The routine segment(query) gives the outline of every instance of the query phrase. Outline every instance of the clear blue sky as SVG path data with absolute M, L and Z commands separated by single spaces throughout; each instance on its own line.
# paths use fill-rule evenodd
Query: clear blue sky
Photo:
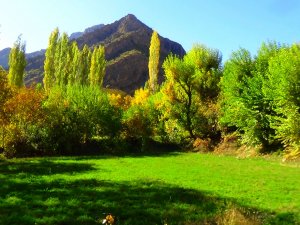
M 163 36 L 180 43 L 188 51 L 194 43 L 201 43 L 213 48 L 219 49 L 223 54 L 225 59 L 229 57 L 230 53 L 242 46 L 254 53 L 263 41 L 273 40 L 289 44 L 300 41 L 300 0 L 148 0 L 31 0 L 0 0 L 0 50 L 6 47 L 10 47 L 17 38 L 19 34 L 23 34 L 23 38 L 27 44 L 27 53 L 46 48 L 50 32 L 56 27 L 70 34 L 77 31 L 82 31 L 87 27 L 102 23 L 106 24 L 111 23 L 130 13 L 155 30 Z

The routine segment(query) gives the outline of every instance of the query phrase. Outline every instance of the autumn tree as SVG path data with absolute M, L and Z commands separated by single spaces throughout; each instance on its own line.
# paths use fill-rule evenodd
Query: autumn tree
M 5 129 L 6 131 L 6 137 L 4 140 L 5 149 L 4 152 L 7 157 L 11 157 L 16 155 L 25 156 L 32 155 L 38 152 L 42 149 L 40 145 L 44 132 L 42 128 L 46 114 L 45 113 L 42 106 L 44 98 L 44 93 L 33 88 L 28 88 L 24 87 L 17 90 L 15 94 L 4 104 L 4 109 L 8 118 L 9 122 Z
M 91 58 L 91 65 L 90 70 L 89 77 L 88 77 L 90 85 L 97 85 L 101 87 L 102 87 L 104 75 L 105 75 L 106 64 L 105 55 L 105 50 L 103 46 L 99 46 L 94 48 Z
M 9 71 L 8 78 L 9 84 L 13 86 L 20 87 L 24 86 L 24 77 L 26 64 L 25 51 L 25 43 L 21 41 L 21 36 L 19 36 L 13 47 L 10 52 L 9 57 Z
M 206 138 L 213 135 L 216 128 L 217 119 L 215 111 L 215 105 L 219 90 L 218 84 L 221 76 L 220 70 L 221 60 L 221 55 L 218 50 L 207 48 L 206 46 L 196 45 L 182 59 L 171 54 L 165 61 L 163 65 L 165 72 L 166 80 L 164 84 L 163 91 L 166 104 L 165 109 L 165 113 L 169 113 L 168 117 L 175 123 L 177 127 L 176 129 L 180 128 L 182 131 L 181 135 L 195 140 L 197 137 Z
M 149 61 L 148 65 L 149 71 L 149 77 L 148 84 L 149 88 L 152 93 L 156 92 L 158 88 L 158 78 L 159 68 L 160 48 L 160 42 L 158 34 L 156 31 L 153 31 L 153 33 L 151 39 L 149 51 Z
M 0 65 L 0 128 L 1 126 L 0 134 L 1 132 L 0 141 L 0 147 L 4 149 L 4 140 L 6 135 L 5 134 L 5 125 L 9 124 L 8 123 L 8 116 L 4 108 L 5 104 L 9 99 L 12 95 L 12 90 L 9 84 L 8 83 L 7 77 L 7 73 Z
M 134 139 L 138 147 L 143 152 L 147 147 L 147 143 L 151 135 L 151 131 L 149 113 L 147 109 L 147 104 L 148 98 L 150 94 L 149 90 L 141 88 L 135 91 L 134 96 L 131 101 L 130 107 L 124 111 L 122 120 L 123 126 L 124 132 L 123 130 L 124 136 L 128 139 Z
M 49 38 L 48 46 L 46 50 L 45 56 L 44 67 L 44 76 L 43 81 L 44 87 L 46 91 L 49 91 L 51 87 L 53 87 L 55 84 L 55 72 L 56 68 L 55 61 L 57 47 L 59 35 L 59 31 L 57 27 L 51 34 Z

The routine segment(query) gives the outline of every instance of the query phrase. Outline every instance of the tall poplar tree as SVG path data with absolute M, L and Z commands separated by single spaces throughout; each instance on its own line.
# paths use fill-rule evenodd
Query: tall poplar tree
M 88 79 L 90 71 L 91 63 L 91 55 L 92 55 L 91 51 L 87 45 L 84 45 L 84 47 L 80 53 L 79 64 L 80 65 L 79 72 L 79 77 L 78 77 L 76 82 L 80 84 L 85 85 L 89 83 Z
M 156 92 L 158 88 L 158 82 L 157 84 L 159 70 L 159 66 L 160 48 L 160 42 L 158 34 L 156 31 L 153 31 L 153 33 L 151 39 L 149 51 L 149 61 L 148 65 L 149 71 L 149 80 L 148 82 L 149 88 L 152 93 Z
M 58 44 L 56 49 L 55 58 L 55 65 L 56 73 L 55 71 L 56 82 L 58 85 L 63 86 L 67 84 L 68 82 L 68 73 L 67 71 L 68 67 L 67 67 L 69 59 L 68 54 L 69 56 L 69 39 L 67 34 L 66 33 L 62 33 L 64 34 L 58 39 Z
M 51 87 L 55 85 L 55 59 L 58 41 L 59 35 L 59 30 L 57 27 L 51 34 L 49 38 L 48 47 L 45 54 L 44 71 L 44 77 L 43 81 L 45 90 L 48 91 L 49 91 Z
M 105 75 L 106 64 L 105 55 L 105 50 L 103 46 L 99 46 L 94 48 L 91 59 L 91 64 L 89 77 L 89 81 L 90 85 L 98 85 L 101 87 L 102 87 L 104 75 Z
M 70 64 L 69 69 L 70 67 L 70 72 L 68 80 L 69 85 L 70 84 L 79 83 L 78 80 L 79 80 L 80 72 L 80 68 L 81 66 L 79 62 L 80 58 L 80 51 L 78 47 L 77 42 L 73 41 L 70 50 L 70 55 L 69 53 L 70 59 Z
M 19 36 L 13 47 L 10 52 L 9 59 L 9 68 L 8 81 L 11 86 L 21 87 L 24 86 L 24 77 L 26 64 L 25 51 L 25 43 L 21 41 L 21 36 Z

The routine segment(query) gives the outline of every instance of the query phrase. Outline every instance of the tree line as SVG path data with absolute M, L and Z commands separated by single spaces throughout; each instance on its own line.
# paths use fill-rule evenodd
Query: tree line
M 60 34 L 57 28 L 51 33 L 45 57 L 43 87 L 24 87 L 25 46 L 19 38 L 10 54 L 8 73 L 1 68 L 0 75 L 1 94 L 0 98 L 1 148 L 6 156 L 26 155 L 73 154 L 85 154 L 91 152 L 137 150 L 146 151 L 153 143 L 174 144 L 188 148 L 200 148 L 204 146 L 208 149 L 213 148 L 229 136 L 236 136 L 239 142 L 248 146 L 256 146 L 261 153 L 282 150 L 294 156 L 299 155 L 300 137 L 300 48 L 298 44 L 284 45 L 274 42 L 263 43 L 255 56 L 251 56 L 248 50 L 241 48 L 232 53 L 231 57 L 222 66 L 222 56 L 219 50 L 196 44 L 185 56 L 181 57 L 171 54 L 163 61 L 164 79 L 163 84 L 158 84 L 160 42 L 158 33 L 153 31 L 149 51 L 149 79 L 145 86 L 135 91 L 133 96 L 126 95 L 115 90 L 104 89 L 102 86 L 106 63 L 104 46 L 98 46 L 78 48 L 77 43 L 69 41 L 67 34 Z

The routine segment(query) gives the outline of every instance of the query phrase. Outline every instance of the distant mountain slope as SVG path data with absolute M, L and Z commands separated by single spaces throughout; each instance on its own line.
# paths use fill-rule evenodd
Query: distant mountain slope
M 9 55 L 11 48 L 6 48 L 0 51 L 0 64 L 3 68 L 7 69 L 8 67 L 8 61 Z
M 72 36 L 81 48 L 86 44 L 91 47 L 101 44 L 105 46 L 106 59 L 108 60 L 108 63 L 104 80 L 104 86 L 115 89 L 119 89 L 131 94 L 138 88 L 142 87 L 148 79 L 148 62 L 150 41 L 153 30 L 140 21 L 133 15 L 130 14 L 113 23 L 106 25 L 96 25 L 89 30 L 82 33 L 76 33 Z M 42 82 L 44 54 L 29 58 L 28 59 L 28 64 L 26 69 L 28 74 L 25 79 L 25 83 L 29 84 L 33 82 Z M 166 38 L 160 37 L 161 45 L 161 55 L 160 60 L 161 64 L 167 55 L 171 53 L 181 56 L 185 55 L 185 51 L 181 45 Z M 159 78 L 160 83 L 163 80 L 162 69 Z
M 70 40 L 74 40 L 79 38 L 85 34 L 92 32 L 98 29 L 100 29 L 105 25 L 103 24 L 98 24 L 100 25 L 96 25 L 85 29 L 84 32 L 76 32 L 71 34 L 69 38 Z

